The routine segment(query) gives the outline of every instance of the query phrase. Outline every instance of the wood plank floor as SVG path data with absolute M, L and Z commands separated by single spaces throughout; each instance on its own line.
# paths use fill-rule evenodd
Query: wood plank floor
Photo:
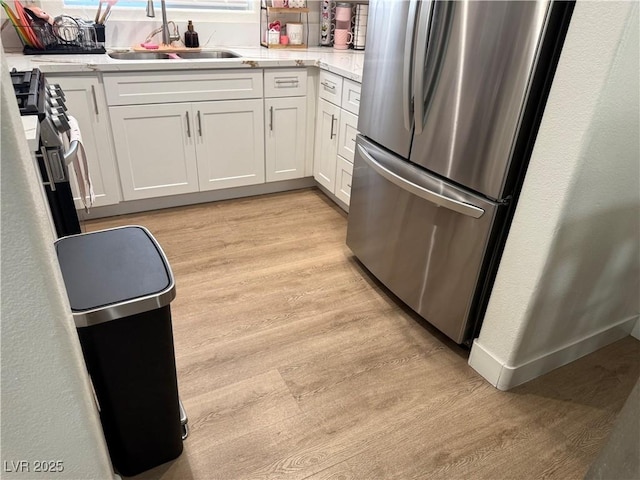
M 164 248 L 177 280 L 177 299 L 171 304 L 180 393 L 192 427 L 182 457 L 136 477 L 142 479 L 413 479 L 496 479 L 582 479 L 610 431 L 615 418 L 640 375 L 640 342 L 630 337 L 509 392 L 496 391 L 467 365 L 468 352 L 452 343 L 405 308 L 363 270 L 345 245 L 346 216 L 315 189 L 89 221 L 87 231 L 129 224 L 146 225 Z

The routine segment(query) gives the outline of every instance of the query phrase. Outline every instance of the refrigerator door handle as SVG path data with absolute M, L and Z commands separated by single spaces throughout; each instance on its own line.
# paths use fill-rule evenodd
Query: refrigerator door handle
M 416 60 L 420 59 L 420 68 L 414 67 L 414 76 L 415 90 L 414 105 L 416 134 L 420 135 L 425 127 L 425 116 L 436 86 L 436 82 L 441 69 L 448 37 L 450 33 L 453 11 L 456 6 L 454 2 L 432 1 L 431 8 L 421 8 L 420 17 L 420 22 L 428 22 L 418 34 L 418 41 L 422 51 L 416 53 Z M 466 4 L 462 8 L 467 9 Z
M 413 106 L 412 67 L 416 19 L 418 0 L 410 0 L 407 22 L 407 28 L 405 36 L 405 41 L 403 65 L 403 80 L 402 84 L 403 92 L 403 116 L 405 129 L 410 132 L 413 127 Z
M 451 198 L 423 187 L 404 178 L 378 162 L 373 157 L 367 150 L 358 144 L 358 150 L 362 157 L 369 166 L 380 175 L 400 188 L 428 201 L 437 205 L 467 216 L 478 219 L 484 214 L 485 210 L 474 205 Z
M 416 42 L 417 46 L 414 59 L 413 73 L 414 73 L 413 83 L 414 87 L 414 114 L 415 132 L 418 136 L 422 133 L 424 126 L 424 88 L 424 78 L 425 72 L 427 51 L 429 47 L 428 43 L 431 24 L 433 6 L 433 2 L 429 1 L 421 4 L 419 11 L 418 30 Z

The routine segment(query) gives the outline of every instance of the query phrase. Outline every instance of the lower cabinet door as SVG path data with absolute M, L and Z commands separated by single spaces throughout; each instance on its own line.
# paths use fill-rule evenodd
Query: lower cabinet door
M 342 110 L 341 113 L 339 125 L 338 144 L 338 154 L 350 162 L 354 161 L 357 130 L 358 117 L 348 111 Z
M 196 163 L 195 137 L 196 133 L 191 103 L 175 103 L 171 104 L 124 106 L 110 107 L 111 122 L 124 200 L 132 200 L 187 193 L 198 191 L 198 175 Z
M 314 164 L 314 179 L 332 193 L 334 193 L 335 187 L 336 158 L 338 146 L 338 127 L 340 119 L 340 108 L 323 99 L 319 99 L 318 104 L 318 109 L 316 121 L 316 130 Z
M 285 98 L 270 98 L 265 100 L 265 125 L 266 181 L 270 182 L 281 180 L 286 180 L 304 177 L 306 137 L 306 97 L 287 97 Z
M 336 197 L 346 204 L 348 206 L 350 202 L 351 192 L 351 186 L 353 170 L 353 164 L 339 155 L 337 156 L 336 175 L 336 186 L 335 193 Z
M 191 104 L 194 116 L 199 186 L 201 191 L 260 184 L 265 182 L 263 99 L 249 99 L 245 100 L 200 102 Z

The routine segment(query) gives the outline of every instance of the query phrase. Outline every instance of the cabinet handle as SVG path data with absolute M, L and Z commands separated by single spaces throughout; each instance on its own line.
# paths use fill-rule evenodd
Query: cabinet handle
M 325 82 L 321 82 L 321 86 L 322 85 L 327 89 L 335 91 L 336 89 L 335 85 L 331 85 Z
M 273 106 L 271 106 L 270 109 L 270 121 L 269 128 L 270 126 L 270 131 L 273 131 Z
M 333 139 L 336 134 L 334 132 L 334 125 L 335 117 L 332 113 L 331 129 L 330 134 L 330 139 Z
M 198 109 L 197 115 L 198 125 L 198 132 L 200 137 L 202 137 L 202 130 L 201 117 L 201 113 Z
M 191 136 L 190 121 L 189 117 L 189 113 L 187 110 L 186 114 L 187 128 L 187 134 L 190 139 Z
M 276 87 L 278 87 L 283 84 L 291 84 L 292 87 L 297 87 L 298 85 L 298 79 L 294 78 L 290 79 L 275 79 Z
M 93 86 L 92 84 L 91 88 L 94 105 L 95 113 L 96 115 L 100 115 L 99 114 L 97 99 L 95 88 L 94 84 Z

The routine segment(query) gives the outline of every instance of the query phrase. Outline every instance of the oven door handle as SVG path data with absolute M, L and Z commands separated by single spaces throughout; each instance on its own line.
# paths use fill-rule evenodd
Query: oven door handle
M 79 143 L 77 140 L 73 140 L 70 144 L 69 149 L 64 153 L 63 157 L 65 165 L 69 165 L 74 161 L 77 156 L 79 147 Z

